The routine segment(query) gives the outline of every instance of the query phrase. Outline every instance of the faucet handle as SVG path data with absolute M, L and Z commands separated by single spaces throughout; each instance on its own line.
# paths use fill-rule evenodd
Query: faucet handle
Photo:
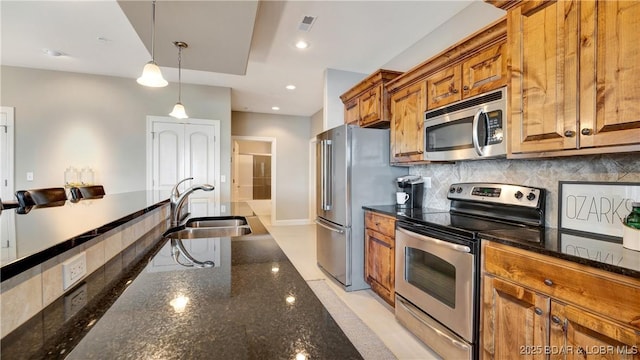
M 178 191 L 178 186 L 182 183 L 189 180 L 193 180 L 193 177 L 188 177 L 181 180 L 172 188 L 171 192 L 171 196 L 176 198 L 180 196 L 179 189 Z

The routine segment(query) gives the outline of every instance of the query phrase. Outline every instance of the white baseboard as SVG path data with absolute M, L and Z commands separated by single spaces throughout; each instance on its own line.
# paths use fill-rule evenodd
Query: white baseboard
M 275 222 L 273 225 L 280 226 L 284 226 L 303 225 L 307 225 L 314 224 L 313 220 L 307 219 L 290 219 L 288 220 L 275 220 Z

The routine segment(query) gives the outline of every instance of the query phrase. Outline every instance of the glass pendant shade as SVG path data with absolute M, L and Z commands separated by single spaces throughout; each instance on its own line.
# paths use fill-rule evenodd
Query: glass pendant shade
M 161 71 L 159 67 L 155 62 L 155 27 L 156 1 L 154 0 L 152 2 L 152 12 L 151 43 L 151 53 L 152 59 L 144 66 L 142 75 L 137 79 L 137 83 L 144 86 L 151 87 L 164 87 L 168 85 L 168 83 L 163 77 Z
M 142 75 L 137 79 L 138 83 L 144 86 L 153 87 L 163 87 L 168 85 L 168 83 L 163 77 L 160 69 L 158 65 L 153 61 L 149 61 L 144 67 Z
M 179 103 L 176 103 L 172 111 L 169 115 L 176 118 L 180 119 L 184 119 L 189 117 L 186 113 L 185 108 L 182 103 L 178 102 Z

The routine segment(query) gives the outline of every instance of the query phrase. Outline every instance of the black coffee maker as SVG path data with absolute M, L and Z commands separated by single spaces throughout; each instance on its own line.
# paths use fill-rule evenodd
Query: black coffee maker
M 397 178 L 398 191 L 407 193 L 409 196 L 407 201 L 403 204 L 397 204 L 398 207 L 403 208 L 422 208 L 424 187 L 424 181 L 421 176 L 413 175 L 408 175 Z

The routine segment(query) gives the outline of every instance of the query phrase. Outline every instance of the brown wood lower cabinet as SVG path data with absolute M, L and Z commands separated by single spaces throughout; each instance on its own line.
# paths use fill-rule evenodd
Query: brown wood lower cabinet
M 367 211 L 365 213 L 365 281 L 371 286 L 372 290 L 393 307 L 395 300 L 395 218 Z
M 483 284 L 481 337 L 482 347 L 480 352 L 482 359 L 640 359 L 640 280 L 602 271 L 551 257 L 495 243 L 483 243 Z M 600 299 L 594 299 L 592 294 L 600 294 Z M 614 301 L 622 293 L 624 297 Z M 565 266 L 565 271 L 557 270 Z M 537 278 L 541 286 L 536 285 Z M 519 278 L 527 279 L 519 282 Z

